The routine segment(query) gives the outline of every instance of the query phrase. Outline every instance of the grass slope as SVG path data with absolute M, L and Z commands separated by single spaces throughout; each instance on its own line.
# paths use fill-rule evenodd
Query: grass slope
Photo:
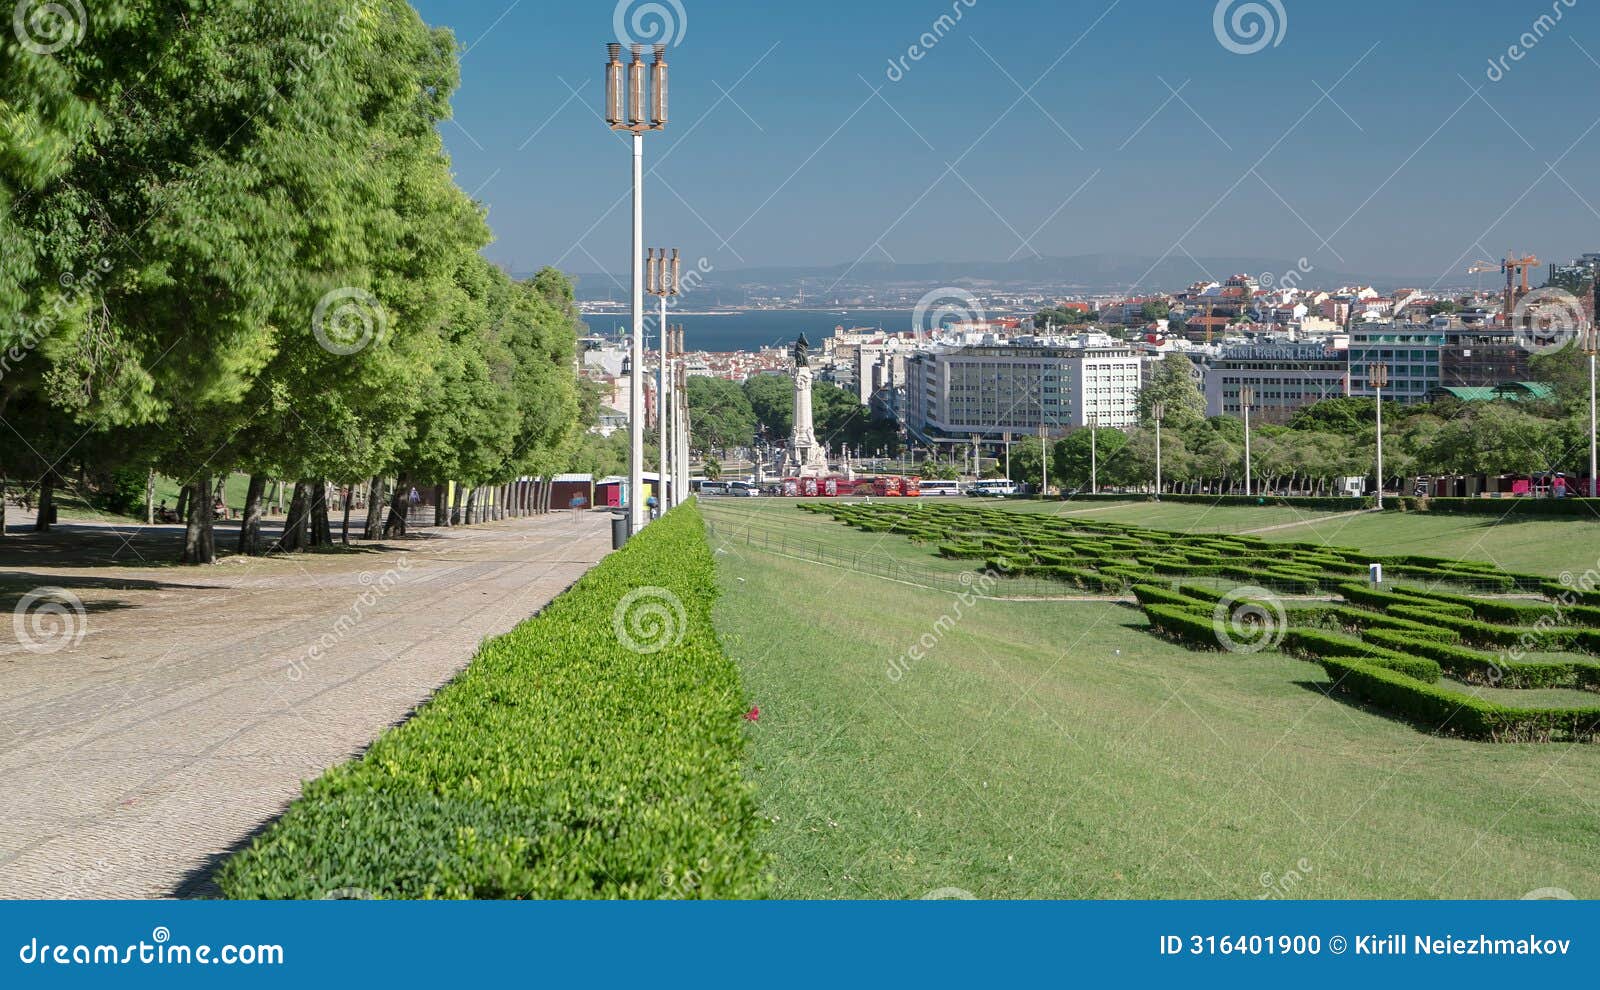
M 1149 635 L 1137 610 L 1104 603 L 984 602 L 958 607 L 956 598 L 729 544 L 719 554 L 718 628 L 762 714 L 750 756 L 780 897 L 906 897 L 954 886 L 982 897 L 1517 897 L 1537 887 L 1562 887 L 1581 897 L 1600 897 L 1600 747 L 1491 745 L 1430 737 L 1403 723 L 1322 696 L 1319 667 L 1276 655 L 1195 654 Z M 866 555 L 903 541 L 838 527 L 834 539 Z M 889 668 L 921 639 L 931 647 L 894 681 Z M 757 510 L 805 515 L 776 501 Z M 1336 542 L 1361 545 L 1346 529 Z

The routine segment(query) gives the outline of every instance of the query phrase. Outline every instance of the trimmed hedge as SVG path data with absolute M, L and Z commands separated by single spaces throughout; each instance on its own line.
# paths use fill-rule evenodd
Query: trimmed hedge
M 1452 676 L 1463 681 L 1516 689 L 1561 688 L 1600 691 L 1600 664 L 1583 661 L 1518 661 L 1453 645 L 1420 640 L 1400 634 L 1379 631 L 1368 635 L 1369 639 L 1395 649 L 1433 658 Z
M 1486 599 L 1396 586 L 1395 593 L 1412 596 L 1429 603 L 1440 601 L 1464 605 L 1472 609 L 1473 617 L 1484 621 L 1508 624 L 1530 624 L 1544 620 L 1557 622 L 1564 625 L 1579 624 L 1590 626 L 1600 626 L 1600 608 L 1587 605 L 1563 605 L 1547 601 L 1533 602 Z
M 1546 742 L 1560 738 L 1591 741 L 1600 729 L 1600 706 L 1541 709 L 1512 707 L 1454 692 L 1354 658 L 1324 657 L 1320 661 L 1332 682 L 1332 690 L 1343 692 L 1431 728 L 1433 732 L 1501 742 Z
M 1200 650 L 1219 651 L 1223 648 L 1210 617 L 1202 617 L 1190 608 L 1167 604 L 1152 604 L 1145 606 L 1144 611 L 1153 630 L 1167 638 Z
M 1140 501 L 1158 501 L 1176 503 L 1192 503 L 1219 506 L 1290 506 L 1307 509 L 1352 511 L 1358 509 L 1375 507 L 1375 501 L 1370 497 L 1334 497 L 1178 494 L 1162 494 L 1158 500 L 1146 493 L 1080 494 L 1062 497 L 1062 501 L 1117 502 Z
M 1370 644 L 1354 638 L 1322 630 L 1290 629 L 1284 636 L 1281 646 L 1284 652 L 1306 659 L 1317 660 L 1332 656 L 1359 656 L 1363 662 L 1393 670 L 1426 683 L 1436 683 L 1442 676 L 1441 666 L 1431 659 L 1411 655 Z
M 1577 517 L 1594 520 L 1600 518 L 1600 500 L 1575 498 L 1557 499 L 1518 497 L 1490 499 L 1458 498 L 1403 497 L 1387 499 L 1389 503 L 1405 511 L 1410 511 L 1507 516 Z
M 713 559 L 696 508 L 688 503 L 653 523 L 532 618 L 482 646 L 470 665 L 407 722 L 382 734 L 364 755 L 311 781 L 279 821 L 222 866 L 217 878 L 226 896 L 238 898 L 318 898 L 340 888 L 359 888 L 379 898 L 552 898 L 761 897 L 769 891 L 765 863 L 756 846 L 762 823 L 743 771 L 745 702 L 737 670 L 719 646 L 710 615 L 716 590 Z M 626 614 L 645 619 L 641 605 L 660 605 L 676 638 L 651 655 L 632 651 L 613 628 L 625 595 L 646 592 Z
M 1392 606 L 1417 606 L 1416 598 L 1375 589 L 1367 585 L 1352 583 L 1344 583 L 1336 586 L 1335 590 L 1348 602 L 1370 608 L 1384 610 Z M 1440 602 L 1434 605 L 1429 606 L 1430 610 L 1439 614 L 1468 618 L 1472 616 L 1472 609 L 1466 606 Z
M 1495 647 L 1557 650 L 1587 647 L 1593 636 L 1584 636 L 1591 631 L 1570 627 L 1551 626 L 1546 628 L 1502 626 L 1473 619 L 1456 617 L 1433 611 L 1431 607 L 1396 605 L 1389 608 L 1389 613 L 1400 617 L 1457 631 L 1466 644 Z

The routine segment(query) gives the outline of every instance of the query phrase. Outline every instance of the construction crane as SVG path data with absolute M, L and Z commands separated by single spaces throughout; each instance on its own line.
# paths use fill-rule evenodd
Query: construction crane
M 1500 263 L 1485 261 L 1475 262 L 1467 271 L 1471 274 L 1499 271 L 1506 275 L 1506 285 L 1503 301 L 1503 317 L 1508 324 L 1512 321 L 1518 301 L 1530 292 L 1529 281 L 1529 270 L 1542 262 L 1534 256 L 1519 257 L 1509 251 Z M 1520 275 L 1520 291 L 1517 285 L 1517 280 Z

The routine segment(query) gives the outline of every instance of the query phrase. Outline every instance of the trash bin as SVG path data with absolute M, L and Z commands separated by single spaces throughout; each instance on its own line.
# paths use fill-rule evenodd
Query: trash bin
M 630 521 L 628 515 L 625 511 L 613 511 L 612 516 L 612 542 L 614 550 L 621 549 L 626 542 L 629 536 L 628 530 Z

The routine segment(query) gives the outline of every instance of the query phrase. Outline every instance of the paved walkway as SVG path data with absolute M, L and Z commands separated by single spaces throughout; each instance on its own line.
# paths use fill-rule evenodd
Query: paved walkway
M 306 779 L 358 752 L 464 667 L 483 638 L 506 631 L 565 589 L 609 550 L 609 513 L 588 514 L 578 522 L 566 514 L 435 531 L 355 552 L 261 559 L 229 558 L 213 567 L 119 566 L 40 551 L 38 540 L 0 550 L 0 627 L 39 585 L 63 588 L 83 604 L 54 617 L 37 602 L 20 614 L 38 619 L 0 637 L 0 896 L 11 898 L 130 898 L 213 893 L 206 878 L 219 857 L 280 813 Z M 164 556 L 174 555 L 173 532 L 140 534 L 141 543 L 159 537 Z M 21 638 L 60 649 L 48 653 L 25 650 Z

